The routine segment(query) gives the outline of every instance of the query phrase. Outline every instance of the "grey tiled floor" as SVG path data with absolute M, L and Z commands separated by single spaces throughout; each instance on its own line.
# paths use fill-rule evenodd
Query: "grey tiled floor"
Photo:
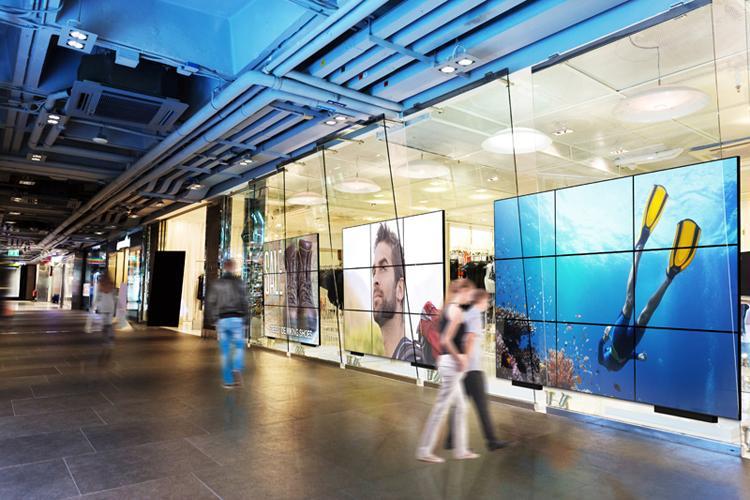
M 0 499 L 15 498 L 208 498 L 431 498 L 750 498 L 750 467 L 739 458 L 609 428 L 493 403 L 492 410 L 500 435 L 513 445 L 490 454 L 483 449 L 475 419 L 471 415 L 471 445 L 483 454 L 479 460 L 432 465 L 418 462 L 413 457 L 417 437 L 435 395 L 435 390 L 319 363 L 256 350 L 247 352 L 248 368 L 243 389 L 225 391 L 219 385 L 216 343 L 162 330 L 139 330 L 119 337 L 111 361 L 102 367 L 97 361 L 100 347 L 95 336 L 82 333 L 83 315 L 73 311 L 20 311 L 12 320 L 0 322 Z

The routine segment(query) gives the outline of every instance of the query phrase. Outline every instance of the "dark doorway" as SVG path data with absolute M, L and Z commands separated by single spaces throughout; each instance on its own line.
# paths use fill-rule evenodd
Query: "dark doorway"
M 148 314 L 147 325 L 152 326 L 166 326 L 175 327 L 179 326 L 179 320 L 184 270 L 186 256 L 184 251 L 157 251 L 155 255 L 149 295 Z

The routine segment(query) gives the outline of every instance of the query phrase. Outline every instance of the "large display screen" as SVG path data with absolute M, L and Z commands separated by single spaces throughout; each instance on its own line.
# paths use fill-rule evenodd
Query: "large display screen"
M 497 329 L 497 377 L 632 400 L 680 410 L 739 419 L 738 158 L 731 158 L 525 196 L 495 201 L 495 237 Z
M 291 341 L 316 346 L 320 345 L 319 296 L 318 273 L 319 267 L 318 234 L 302 236 L 268 242 L 263 244 L 263 280 L 264 336 L 272 338 L 287 338 Z
M 439 312 L 443 301 L 445 276 L 444 213 L 440 211 L 343 229 L 343 241 L 345 350 L 420 363 L 431 362 L 431 348 Z

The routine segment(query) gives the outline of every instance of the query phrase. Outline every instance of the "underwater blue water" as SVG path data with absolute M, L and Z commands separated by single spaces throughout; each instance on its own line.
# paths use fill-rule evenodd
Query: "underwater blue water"
M 737 384 L 737 343 L 735 334 L 653 329 L 647 329 L 637 349 L 647 359 L 636 361 L 636 399 L 642 402 L 736 419 L 739 414 Z
M 627 177 L 592 184 L 563 189 L 556 192 L 556 239 L 557 255 L 632 250 L 633 217 L 632 178 Z
M 632 266 L 633 252 L 600 254 L 557 257 L 557 301 L 558 313 L 557 320 L 566 322 L 610 324 L 615 322 L 625 303 L 628 277 Z
M 495 202 L 496 258 L 526 256 L 520 259 L 496 262 L 496 305 L 511 309 L 537 321 L 527 343 L 537 351 L 543 369 L 550 361 L 550 349 L 558 362 L 573 367 L 572 379 L 558 380 L 553 372 L 546 383 L 602 395 L 735 418 L 737 417 L 737 367 L 736 338 L 738 328 L 737 166 L 735 158 L 570 188 Z M 660 219 L 640 256 L 630 325 L 634 324 L 664 281 L 677 222 L 686 218 L 693 219 L 702 229 L 699 246 L 690 265 L 671 280 L 648 323 L 649 327 L 635 352 L 645 354 L 645 359 L 627 361 L 619 370 L 610 371 L 598 363 L 597 348 L 606 326 L 614 323 L 625 304 L 628 278 L 633 265 L 635 240 L 640 236 L 644 206 L 655 184 L 665 186 L 669 196 Z M 549 254 L 554 249 L 558 257 L 528 258 Z
M 555 258 L 551 257 L 541 258 L 517 259 L 496 261 L 496 305 L 522 313 L 531 320 L 548 321 L 555 321 L 556 316 L 555 303 Z M 524 288 L 524 278 L 526 283 Z

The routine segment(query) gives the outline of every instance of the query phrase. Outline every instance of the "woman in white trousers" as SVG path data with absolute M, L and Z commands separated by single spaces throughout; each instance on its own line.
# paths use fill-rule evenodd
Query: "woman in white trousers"
M 453 422 L 454 450 L 454 458 L 459 460 L 476 458 L 480 456 L 469 450 L 467 446 L 468 436 L 466 424 L 466 404 L 462 387 L 462 381 L 474 340 L 474 334 L 466 331 L 463 321 L 463 311 L 471 307 L 471 293 L 475 287 L 470 281 L 463 279 L 451 283 L 441 319 L 441 346 L 443 350 L 437 361 L 437 368 L 442 380 L 436 401 L 428 417 L 425 427 L 422 432 L 416 454 L 418 460 L 434 463 L 441 463 L 445 460 L 433 453 L 439 437 L 439 431 L 451 408 L 455 406 L 455 418 Z

